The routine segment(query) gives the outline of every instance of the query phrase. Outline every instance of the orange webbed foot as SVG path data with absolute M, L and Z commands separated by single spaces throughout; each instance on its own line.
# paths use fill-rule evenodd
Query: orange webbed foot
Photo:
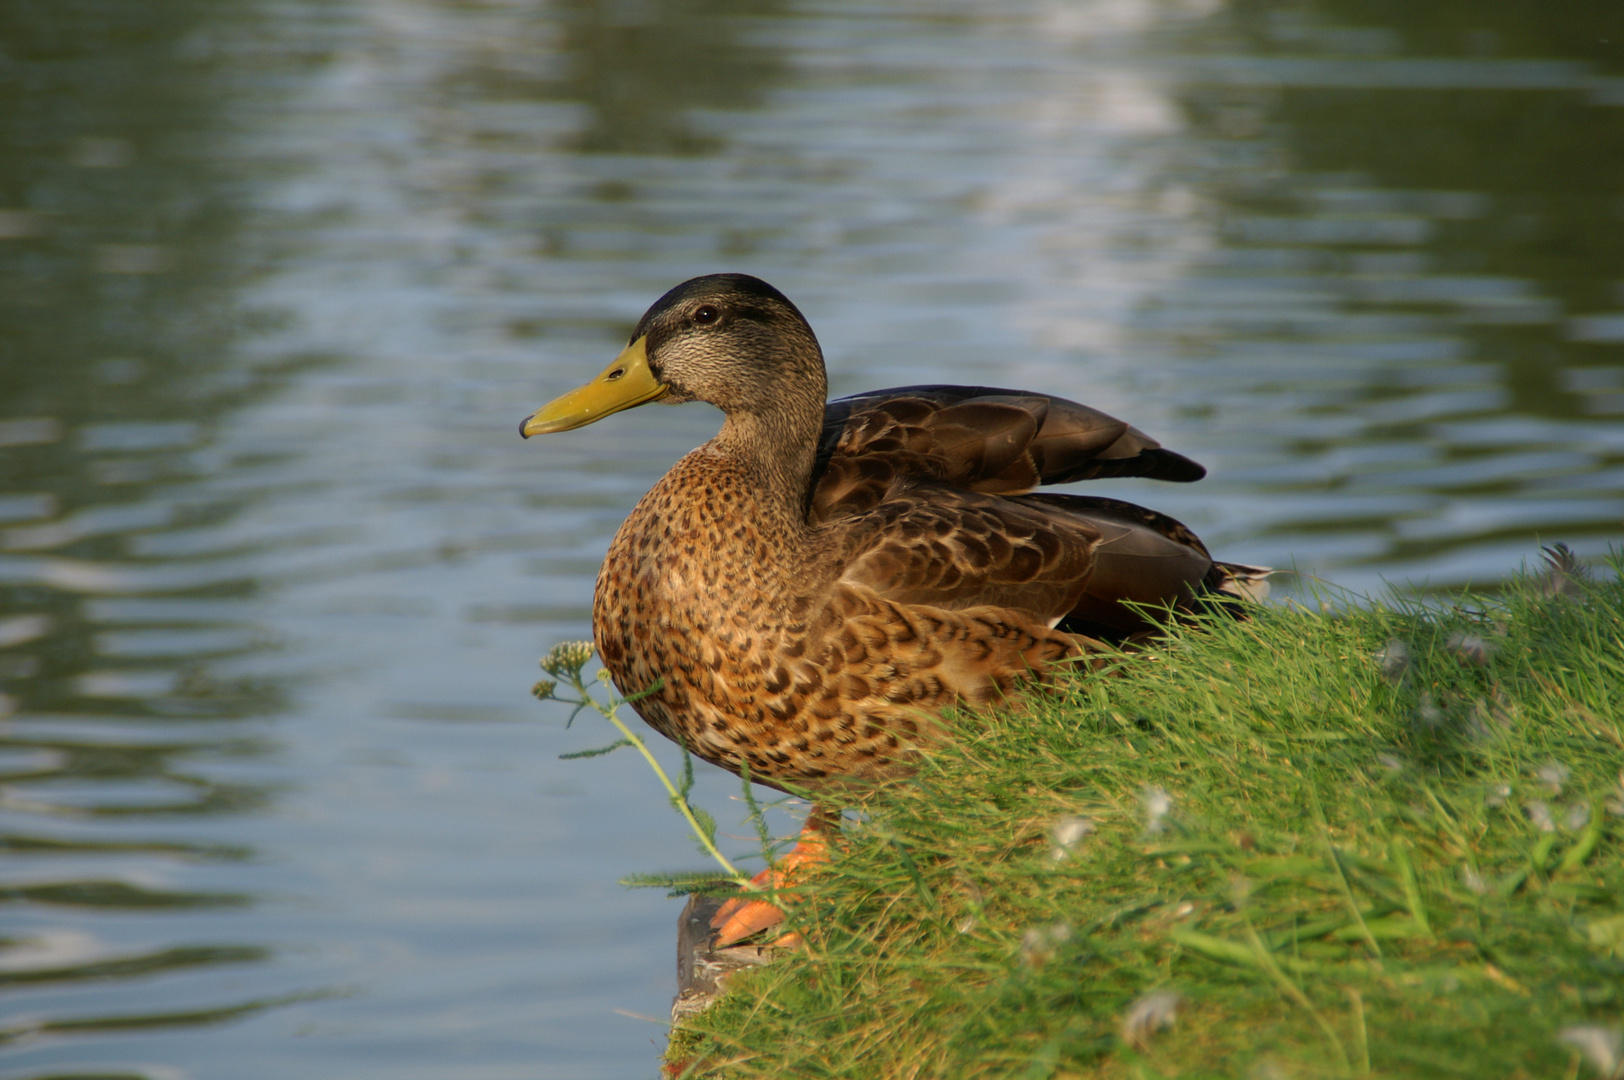
M 772 866 L 753 877 L 748 885 L 751 891 L 775 891 L 781 900 L 793 902 L 796 897 L 783 891 L 812 867 L 829 861 L 826 827 L 819 812 L 814 811 L 802 831 L 795 847 Z M 716 948 L 728 947 L 783 922 L 784 912 L 774 904 L 746 893 L 726 901 L 712 918 L 711 926 L 718 931 L 714 944 Z M 774 946 L 792 947 L 800 943 L 800 934 L 785 934 L 769 944 Z

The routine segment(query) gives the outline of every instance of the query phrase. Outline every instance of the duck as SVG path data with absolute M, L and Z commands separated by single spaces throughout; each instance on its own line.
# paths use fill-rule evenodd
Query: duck
M 599 656 L 618 689 L 653 729 L 705 761 L 770 787 L 814 795 L 817 800 L 796 848 L 755 880 L 756 888 L 781 888 L 808 865 L 824 860 L 841 793 L 904 776 L 967 715 L 959 706 L 989 706 L 1160 632 L 1166 619 L 1243 608 L 1266 593 L 1268 568 L 1216 561 L 1193 531 L 1169 516 L 1117 499 L 1035 490 L 1090 479 L 1134 477 L 1181 483 L 1202 479 L 1206 469 L 1128 424 L 1088 406 L 1041 392 L 936 384 L 874 390 L 828 402 L 824 354 L 806 317 L 783 293 L 753 275 L 726 273 L 695 277 L 668 290 L 640 318 L 625 349 L 598 376 L 523 420 L 523 437 L 569 431 L 643 404 L 706 401 L 724 413 L 719 434 L 678 461 L 635 506 L 609 545 L 594 589 L 593 634 Z M 730 945 L 782 920 L 780 908 L 743 896 L 722 907 L 715 945 Z

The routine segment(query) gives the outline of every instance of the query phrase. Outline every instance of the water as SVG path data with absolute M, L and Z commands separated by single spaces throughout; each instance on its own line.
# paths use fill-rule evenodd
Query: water
M 693 273 L 743 269 L 777 283 L 810 315 L 828 351 L 835 392 L 920 381 L 990 382 L 1062 392 L 1124 416 L 1213 470 L 1195 487 L 1105 486 L 1188 520 L 1225 558 L 1292 566 L 1357 590 L 1494 581 L 1556 539 L 1593 558 L 1618 539 L 1624 491 L 1624 14 L 1600 0 L 1537 16 L 1512 3 L 1416 8 L 1131 0 L 1003 5 L 691 0 L 607 3 L 11 0 L 0 9 L 0 846 L 0 1076 L 565 1078 L 652 1075 L 660 1028 L 672 991 L 675 902 L 614 884 L 626 872 L 702 865 L 635 758 L 557 761 L 609 735 L 528 699 L 536 657 L 557 640 L 585 637 L 595 563 L 634 498 L 717 424 L 707 407 L 647 410 L 568 435 L 520 443 L 518 419 L 604 364 L 653 297 Z M 725 813 L 732 781 L 707 772 L 701 800 Z

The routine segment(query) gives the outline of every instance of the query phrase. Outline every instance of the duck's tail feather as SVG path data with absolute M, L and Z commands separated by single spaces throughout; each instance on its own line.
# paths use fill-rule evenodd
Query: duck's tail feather
M 1208 594 L 1226 604 L 1234 601 L 1249 602 L 1262 602 L 1270 596 L 1271 588 L 1268 578 L 1276 572 L 1273 568 L 1215 561 L 1204 582 Z

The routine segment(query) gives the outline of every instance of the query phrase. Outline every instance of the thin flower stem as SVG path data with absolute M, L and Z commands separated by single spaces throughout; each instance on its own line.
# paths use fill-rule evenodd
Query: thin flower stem
M 613 724 L 644 758 L 666 789 L 673 803 L 685 817 L 691 830 L 711 857 L 723 868 L 736 884 L 747 888 L 749 879 L 734 866 L 717 848 L 707 831 L 702 827 L 685 797 L 681 793 L 639 735 L 617 716 L 620 701 L 600 702 L 588 691 L 578 668 L 565 674 L 574 685 L 584 702 L 588 703 Z

